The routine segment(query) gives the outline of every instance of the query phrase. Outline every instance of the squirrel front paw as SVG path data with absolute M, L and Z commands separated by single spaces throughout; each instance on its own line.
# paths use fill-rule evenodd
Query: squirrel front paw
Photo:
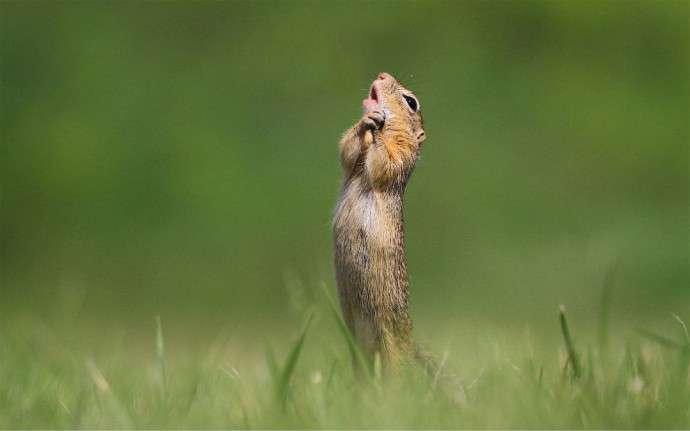
M 362 120 L 365 129 L 375 130 L 382 128 L 385 120 L 385 116 L 383 111 L 376 109 L 368 112 Z

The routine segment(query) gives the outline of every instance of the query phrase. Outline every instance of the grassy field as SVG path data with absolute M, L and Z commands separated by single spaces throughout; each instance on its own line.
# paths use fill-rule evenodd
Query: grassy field
M 333 308 L 322 302 L 310 305 L 302 313 L 302 325 L 256 339 L 251 328 L 226 328 L 215 334 L 174 334 L 152 318 L 150 328 L 110 329 L 74 325 L 56 329 L 35 318 L 22 321 L 21 337 L 5 329 L 2 347 L 0 428 L 75 428 L 84 429 L 153 428 L 335 428 L 552 428 L 681 429 L 690 427 L 690 343 L 684 322 L 676 316 L 668 316 L 665 332 L 657 333 L 640 328 L 633 331 L 601 327 L 597 337 L 583 337 L 565 315 L 554 312 L 553 324 L 539 329 L 496 327 L 473 322 L 435 332 L 424 341 L 433 346 L 444 346 L 436 352 L 445 372 L 433 376 L 416 369 L 396 382 L 386 381 L 375 367 L 369 380 L 354 378 L 345 334 L 339 330 Z M 619 334 L 608 342 L 607 332 Z
M 327 1 L 86 1 L 0 0 L 0 428 L 689 428 L 688 341 L 681 320 L 690 324 L 690 34 L 688 1 Z M 338 163 L 338 137 L 358 119 L 370 84 L 381 71 L 391 73 L 420 98 L 427 138 L 405 196 L 405 240 L 415 338 L 458 376 L 450 387 L 417 373 L 393 385 L 374 377 L 362 386 L 353 375 L 347 343 L 322 289 L 335 291 L 330 223 L 342 176 Z M 571 346 L 567 348 L 559 319 L 559 303 L 568 307 Z

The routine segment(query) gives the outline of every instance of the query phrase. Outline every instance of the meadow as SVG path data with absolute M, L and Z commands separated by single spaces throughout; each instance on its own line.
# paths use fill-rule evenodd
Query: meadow
M 456 429 L 461 428 L 484 429 L 686 429 L 690 424 L 690 340 L 685 323 L 677 316 L 669 317 L 667 333 L 659 334 L 640 329 L 608 341 L 608 327 L 600 328 L 598 343 L 573 340 L 577 331 L 563 308 L 560 312 L 562 340 L 549 339 L 547 330 L 488 328 L 469 323 L 434 334 L 433 344 L 450 343 L 437 359 L 443 368 L 434 375 L 417 368 L 395 381 L 385 379 L 375 364 L 362 379 L 355 378 L 349 353 L 347 332 L 339 331 L 337 307 L 327 299 L 302 311 L 304 327 L 290 335 L 287 330 L 282 342 L 255 339 L 239 328 L 227 328 L 214 337 L 186 338 L 166 347 L 163 326 L 158 318 L 147 345 L 134 344 L 127 334 L 100 333 L 96 340 L 93 329 L 71 328 L 68 336 L 38 322 L 25 322 L 21 336 L 3 335 L 3 378 L 1 428 L 64 429 L 325 429 Z
M 100 2 L 0 1 L 0 429 L 246 428 L 689 428 L 688 331 L 690 312 L 690 3 L 682 1 L 518 1 L 338 2 L 252 1 Z M 371 81 L 383 70 L 392 74 L 419 97 L 427 137 L 404 199 L 406 258 L 411 284 L 410 305 L 415 337 L 454 377 L 412 371 L 398 382 L 386 381 L 374 367 L 363 383 L 354 377 L 348 341 L 328 298 L 334 294 L 330 223 L 341 180 L 337 151 L 339 136 L 358 119 Z

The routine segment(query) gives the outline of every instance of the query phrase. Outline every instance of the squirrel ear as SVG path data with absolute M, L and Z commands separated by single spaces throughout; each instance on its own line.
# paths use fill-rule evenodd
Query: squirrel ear
M 420 144 L 426 139 L 426 135 L 424 131 L 422 130 L 420 130 L 417 134 L 417 140 Z

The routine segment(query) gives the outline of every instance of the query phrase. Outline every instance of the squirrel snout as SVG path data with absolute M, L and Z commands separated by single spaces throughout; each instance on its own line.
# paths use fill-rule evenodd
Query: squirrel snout
M 391 77 L 388 73 L 382 72 L 378 75 L 377 79 L 380 80 L 384 80 Z

